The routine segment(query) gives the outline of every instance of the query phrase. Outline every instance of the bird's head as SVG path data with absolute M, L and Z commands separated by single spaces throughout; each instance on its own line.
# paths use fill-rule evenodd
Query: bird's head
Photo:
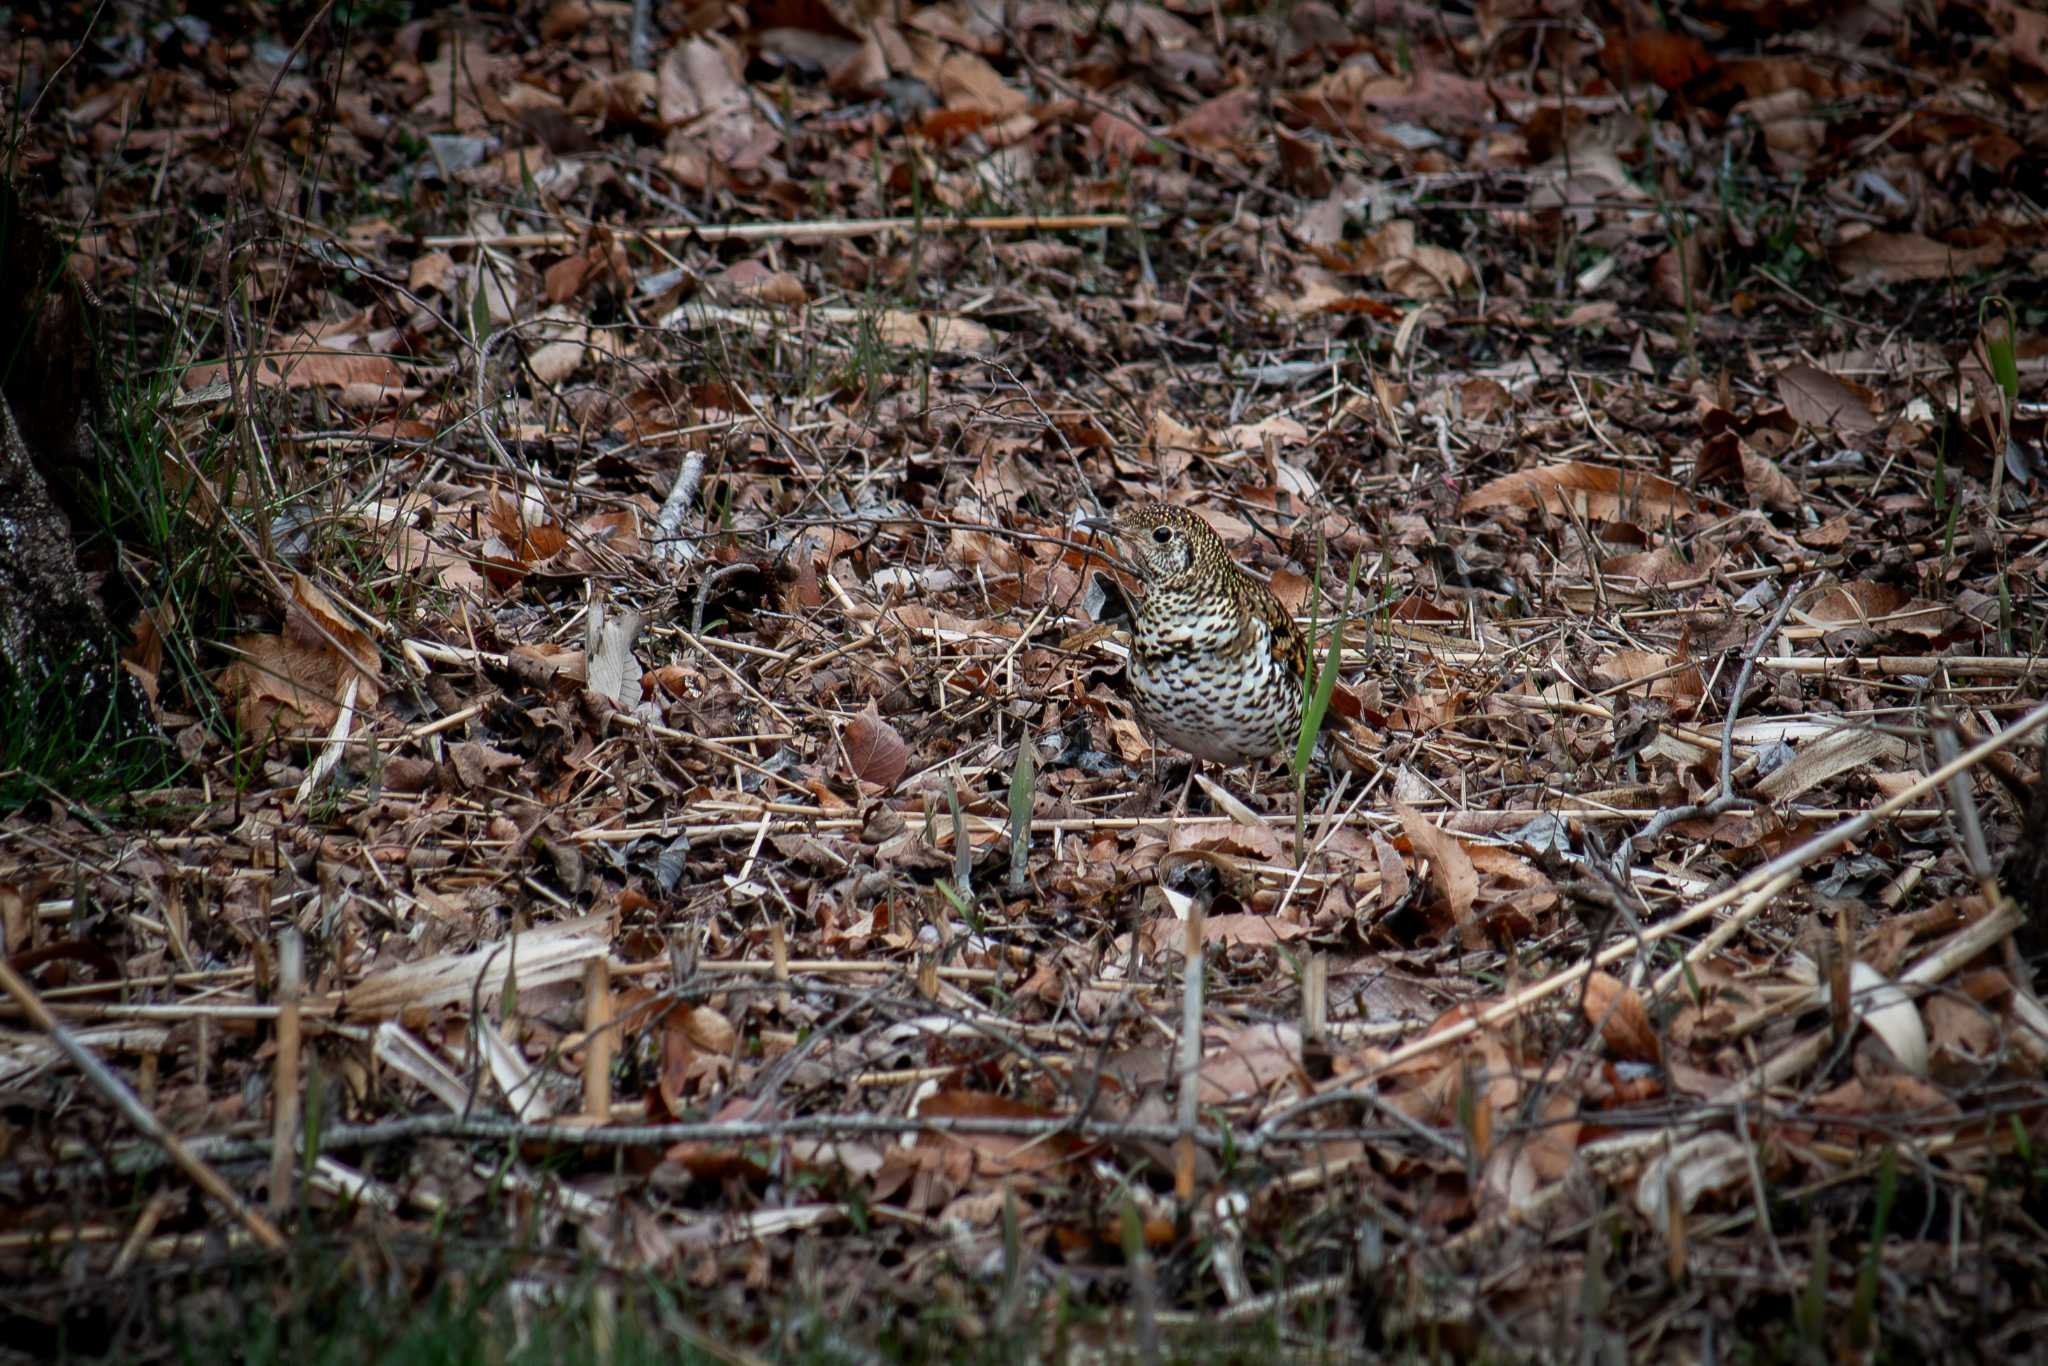
M 1112 519 L 1088 518 L 1080 525 L 1112 535 L 1148 589 L 1215 572 L 1229 564 L 1228 550 L 1211 526 L 1193 511 L 1162 502 L 1154 501 L 1125 506 Z

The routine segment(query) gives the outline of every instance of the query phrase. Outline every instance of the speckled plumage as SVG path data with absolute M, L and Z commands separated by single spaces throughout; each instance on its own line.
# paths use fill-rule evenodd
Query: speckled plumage
M 1303 707 L 1309 645 L 1299 628 L 1269 588 L 1234 563 L 1221 537 L 1197 514 L 1159 501 L 1123 508 L 1112 521 L 1091 520 L 1085 524 L 1113 534 L 1145 587 L 1144 597 L 1135 605 L 1129 671 L 1132 697 L 1140 720 L 1154 735 L 1202 760 L 1233 765 L 1268 756 L 1295 745 Z

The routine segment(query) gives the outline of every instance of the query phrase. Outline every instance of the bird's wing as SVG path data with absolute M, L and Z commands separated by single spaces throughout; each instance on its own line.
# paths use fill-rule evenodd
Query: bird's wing
M 1247 630 L 1262 627 L 1274 656 L 1283 662 L 1294 677 L 1305 679 L 1309 676 L 1310 643 L 1291 615 L 1267 586 L 1240 572 L 1238 576 L 1242 599 L 1246 608 Z

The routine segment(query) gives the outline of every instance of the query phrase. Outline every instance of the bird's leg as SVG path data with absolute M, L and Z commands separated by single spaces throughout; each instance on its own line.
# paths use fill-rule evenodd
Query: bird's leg
M 1188 802 L 1195 777 L 1201 766 L 1201 759 L 1190 756 L 1187 776 L 1173 812 L 1176 817 L 1185 815 Z

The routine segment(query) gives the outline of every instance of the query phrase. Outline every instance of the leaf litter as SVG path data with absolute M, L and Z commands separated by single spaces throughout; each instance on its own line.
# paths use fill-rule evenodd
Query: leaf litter
M 116 819 L 52 799 L 0 825 L 0 906 L 12 970 L 170 1133 L 142 1137 L 31 1027 L 4 1042 L 7 1245 L 22 1303 L 64 1304 L 48 1251 L 73 1246 L 95 1273 L 262 1237 L 265 1210 L 313 1236 L 480 1220 L 511 1192 L 599 1267 L 737 1291 L 736 1341 L 763 1343 L 776 1285 L 831 1255 L 820 1289 L 875 1333 L 942 1303 L 986 1335 L 1007 1295 L 1090 1305 L 1127 1341 L 1197 1323 L 1275 1320 L 1290 1343 L 1620 1344 L 1646 1357 L 1744 1330 L 1791 1350 L 2038 1351 L 2038 1142 L 2048 1138 L 2048 1023 L 2032 987 L 2042 893 L 2023 868 L 2042 842 L 2044 260 L 2041 25 L 2004 0 L 1911 10 L 1842 4 L 1800 33 L 1739 2 L 1667 29 L 1639 6 L 1344 13 L 1334 6 L 743 6 L 690 12 L 563 1 L 304 30 L 61 9 L 21 20 L 8 64 L 39 104 L 10 158 L 42 179 L 112 332 L 181 378 L 157 409 L 179 495 L 238 538 L 237 630 L 190 641 L 202 671 L 174 679 L 160 642 L 197 626 L 144 610 L 132 659 L 186 768 Z M 1149 496 L 1194 505 L 1305 619 L 1330 629 L 1340 567 L 1365 567 L 1341 663 L 1344 727 L 1297 795 L 1275 766 L 1210 776 L 1196 815 L 1170 820 L 1170 769 L 1121 700 L 1116 565 L 1074 531 L 1074 517 Z M 128 1228 L 125 1189 L 177 1189 L 179 1152 L 240 1193 Z M 1865 1243 L 1881 1166 L 1915 1170 L 1914 1218 Z M 1852 1312 L 1864 1258 L 1884 1269 L 1882 1321 Z M 318 1074 L 295 1121 L 277 1087 Z

